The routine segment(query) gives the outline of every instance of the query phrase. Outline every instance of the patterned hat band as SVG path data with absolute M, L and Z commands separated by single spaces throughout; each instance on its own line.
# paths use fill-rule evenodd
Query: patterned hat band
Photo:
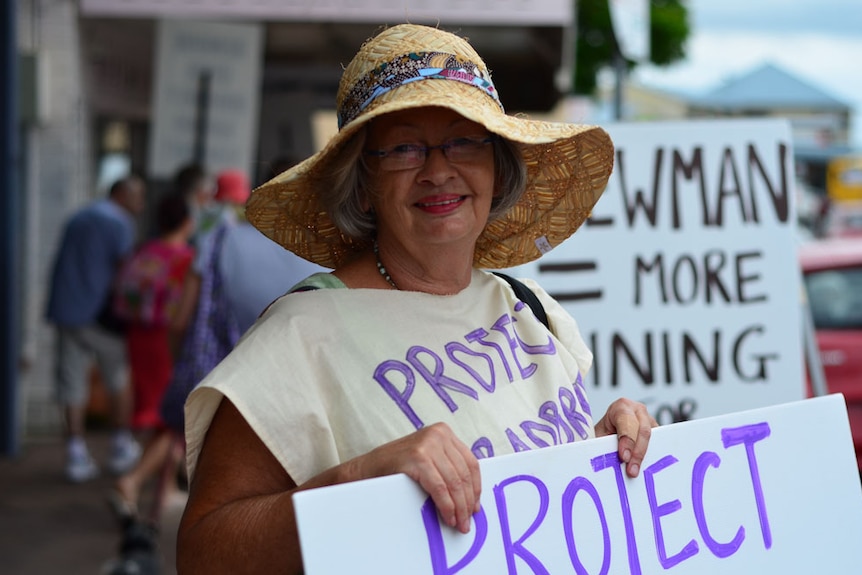
M 358 80 L 344 99 L 338 113 L 338 124 L 339 130 L 360 115 L 376 98 L 398 87 L 417 81 L 433 79 L 456 81 L 477 87 L 491 97 L 503 112 L 503 107 L 489 74 L 483 67 L 455 55 L 439 52 L 413 52 L 398 57 L 380 65 Z

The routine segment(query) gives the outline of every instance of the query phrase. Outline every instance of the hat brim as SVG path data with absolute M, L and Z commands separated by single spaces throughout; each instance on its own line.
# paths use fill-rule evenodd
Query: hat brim
M 336 227 L 319 201 L 321 186 L 328 184 L 328 169 L 343 146 L 364 124 L 376 117 L 397 111 L 425 107 L 444 107 L 482 125 L 489 131 L 517 144 L 527 166 L 527 184 L 522 197 L 509 211 L 488 223 L 477 241 L 473 263 L 478 268 L 499 269 L 520 265 L 534 260 L 572 235 L 586 219 L 606 186 L 613 167 L 614 149 L 608 134 L 598 126 L 539 121 L 505 114 L 491 98 L 478 96 L 474 87 L 442 80 L 427 80 L 397 88 L 376 101 L 357 118 L 342 128 L 322 150 L 253 191 L 246 208 L 247 219 L 264 234 L 301 257 L 328 268 L 337 268 L 370 244 L 367 240 L 348 237 Z

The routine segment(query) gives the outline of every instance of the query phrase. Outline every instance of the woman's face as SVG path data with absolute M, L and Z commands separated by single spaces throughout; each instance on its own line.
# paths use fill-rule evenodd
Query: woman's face
M 404 246 L 463 242 L 471 248 L 486 224 L 494 192 L 494 170 L 493 151 L 488 132 L 484 127 L 444 108 L 428 107 L 389 114 L 374 120 L 369 127 L 365 148 L 367 162 L 370 168 L 370 188 L 366 202 L 375 210 L 379 237 L 384 241 L 391 236 Z M 422 148 L 444 145 L 449 149 L 434 149 L 426 151 L 422 162 Z M 403 151 L 420 147 L 418 154 Z

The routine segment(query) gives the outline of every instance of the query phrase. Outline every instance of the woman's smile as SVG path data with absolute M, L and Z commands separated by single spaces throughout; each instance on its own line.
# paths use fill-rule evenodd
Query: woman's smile
M 466 200 L 467 196 L 463 195 L 447 194 L 439 194 L 441 195 L 428 196 L 415 203 L 414 205 L 426 212 L 438 215 L 450 213 L 458 209 Z

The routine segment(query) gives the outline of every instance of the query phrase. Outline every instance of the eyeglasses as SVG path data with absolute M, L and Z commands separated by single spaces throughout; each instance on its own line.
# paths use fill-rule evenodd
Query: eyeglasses
M 440 149 L 448 161 L 454 163 L 467 163 L 475 161 L 481 158 L 487 145 L 497 140 L 498 136 L 492 134 L 487 136 L 461 137 L 450 139 L 439 145 L 433 146 L 424 146 L 416 144 L 400 144 L 381 150 L 364 150 L 365 154 L 379 159 L 381 169 L 387 171 L 397 171 L 417 168 L 423 166 L 431 150 Z

